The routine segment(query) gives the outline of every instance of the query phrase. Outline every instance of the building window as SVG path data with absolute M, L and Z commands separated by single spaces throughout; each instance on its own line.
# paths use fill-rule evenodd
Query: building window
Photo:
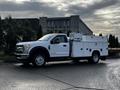
M 64 26 L 66 26 L 66 21 L 64 21 Z
M 69 24 L 69 21 L 67 21 L 67 26 L 71 26 Z
M 54 21 L 51 21 L 51 26 L 54 27 Z

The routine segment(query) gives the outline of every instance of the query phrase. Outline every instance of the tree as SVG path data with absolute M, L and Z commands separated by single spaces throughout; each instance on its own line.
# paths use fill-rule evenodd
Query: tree
M 3 24 L 1 17 L 0 18 L 0 51 L 3 50 L 5 41 L 4 40 L 4 35 L 3 26 L 2 22 Z
M 116 36 L 115 41 L 115 47 L 117 47 L 118 49 L 119 45 L 118 36 L 117 38 Z
M 5 53 L 8 53 L 6 54 L 14 52 L 16 43 L 17 43 L 17 36 L 15 30 L 17 29 L 14 28 L 15 22 L 14 23 L 11 17 L 7 17 L 9 18 L 5 18 L 4 22 L 4 26 L 3 27 L 6 33 L 5 38 L 5 44 L 6 42 L 5 49 Z
M 3 20 L 2 21 L 0 17 L 0 50 L 3 46 L 4 44 L 5 48 L 4 49 L 5 53 L 9 54 L 14 52 L 16 43 L 22 41 L 28 41 L 35 40 L 41 37 L 42 35 L 42 30 L 40 25 L 39 27 L 39 23 L 38 20 L 34 19 L 12 19 L 12 17 L 11 16 L 7 17 Z
M 3 47 L 4 43 L 4 35 L 2 25 L 2 20 L 0 16 L 0 51 Z
M 119 45 L 118 37 L 113 36 L 115 35 L 110 34 L 109 37 L 109 41 L 108 39 L 109 43 L 109 47 L 111 48 L 115 48 L 120 46 Z
M 37 39 L 38 39 L 43 36 L 42 28 L 40 24 L 38 27 L 39 27 L 37 33 L 36 37 L 37 35 Z
M 109 36 L 109 41 L 108 39 L 109 43 L 109 47 L 111 48 L 114 48 L 115 46 L 115 38 L 111 33 Z
M 33 38 L 37 35 L 36 34 L 35 30 L 33 30 L 29 21 L 27 20 L 25 20 L 23 24 L 22 22 L 22 26 L 23 36 L 23 41 L 28 41 L 35 40 L 35 38 Z

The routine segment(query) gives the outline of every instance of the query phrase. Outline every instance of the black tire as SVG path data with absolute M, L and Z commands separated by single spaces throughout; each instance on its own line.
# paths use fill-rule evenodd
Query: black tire
M 33 65 L 38 67 L 39 66 L 44 66 L 46 64 L 46 60 L 44 55 L 40 54 L 35 54 L 37 55 L 34 55 L 32 63 L 33 63 Z
M 87 61 L 90 63 L 97 64 L 99 62 L 100 56 L 99 52 L 93 52 L 92 57 Z

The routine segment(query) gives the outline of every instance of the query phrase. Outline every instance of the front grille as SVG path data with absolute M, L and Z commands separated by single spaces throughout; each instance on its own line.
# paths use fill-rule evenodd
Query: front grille
M 24 46 L 22 45 L 16 45 L 16 53 L 23 53 L 24 49 Z

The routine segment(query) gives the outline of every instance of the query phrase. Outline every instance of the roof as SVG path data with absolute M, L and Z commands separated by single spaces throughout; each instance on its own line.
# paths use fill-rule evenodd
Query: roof
M 55 21 L 63 21 L 70 20 L 70 18 L 68 17 L 56 17 L 54 18 L 47 18 L 48 22 L 49 20 L 52 21 L 50 20 Z
M 64 33 L 50 33 L 50 35 L 67 35 Z

